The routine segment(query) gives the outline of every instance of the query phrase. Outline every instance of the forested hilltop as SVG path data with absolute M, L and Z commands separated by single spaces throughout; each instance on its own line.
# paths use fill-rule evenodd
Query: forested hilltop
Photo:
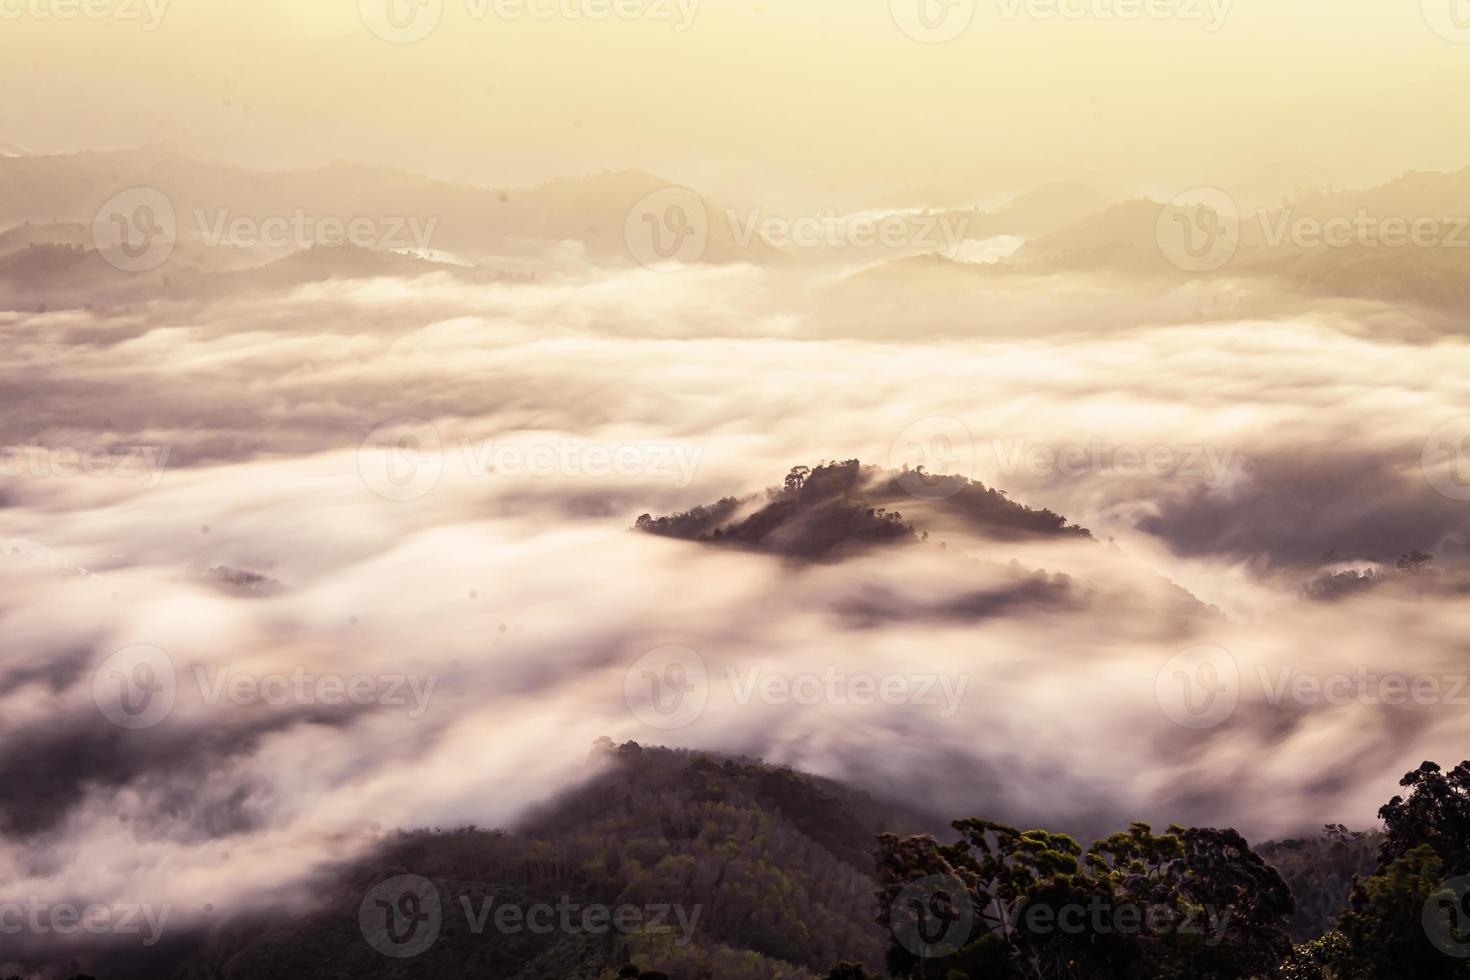
M 592 778 L 509 830 L 425 830 L 393 836 L 371 857 L 343 865 L 321 879 L 309 909 L 224 919 L 213 929 L 172 936 L 147 954 L 114 950 L 35 966 L 38 975 L 186 980 L 263 980 L 267 978 L 470 977 L 678 980 L 875 980 L 894 977 L 921 980 L 1149 978 L 1348 980 L 1403 976 L 1464 977 L 1470 944 L 1454 915 L 1470 874 L 1470 762 L 1445 773 L 1430 762 L 1403 779 L 1409 793 L 1383 807 L 1384 833 L 1368 834 L 1333 826 L 1317 837 L 1251 845 L 1232 829 L 1170 827 L 1161 834 L 1141 822 L 1085 847 L 1066 834 L 1011 828 L 979 818 L 961 819 L 937 834 L 933 816 L 848 790 L 836 783 L 760 762 L 600 740 L 591 752 Z
M 1022 540 L 1064 536 L 1091 537 L 1090 532 L 1049 510 L 1031 508 L 1011 500 L 1005 493 L 964 477 L 927 474 L 923 469 L 885 470 L 853 459 L 792 468 L 780 486 L 746 498 L 727 497 L 718 502 L 664 517 L 641 515 L 636 529 L 660 536 L 742 547 L 800 559 L 819 560 L 838 558 L 871 546 L 929 540 L 929 531 L 897 507 L 947 519 L 950 523 L 997 540 Z

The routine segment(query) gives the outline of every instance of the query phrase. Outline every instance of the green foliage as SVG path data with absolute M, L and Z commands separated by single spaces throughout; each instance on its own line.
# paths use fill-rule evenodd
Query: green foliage
M 368 859 L 340 870 L 324 890 L 322 910 L 257 928 L 217 935 L 177 980 L 236 980 L 296 976 L 335 980 L 362 977 L 396 980 L 433 976 L 494 977 L 504 980 L 648 980 L 664 975 L 675 980 L 814 980 L 843 959 L 874 969 L 881 965 L 887 936 L 874 922 L 872 847 L 878 832 L 907 825 L 894 809 L 830 782 L 760 763 L 601 741 L 594 751 L 590 781 L 528 816 L 516 832 L 489 832 L 473 828 L 403 834 Z M 436 884 L 444 904 L 443 926 L 432 948 L 410 959 L 390 960 L 363 943 L 357 916 L 364 893 L 398 873 L 420 875 Z M 675 907 L 698 917 L 687 934 L 671 914 L 669 931 L 501 933 L 492 925 L 477 932 L 468 927 L 463 903 L 476 910 L 566 901 L 579 906 Z
M 1465 875 L 1470 874 L 1470 762 L 1463 762 L 1446 774 L 1439 765 L 1427 761 L 1401 779 L 1401 785 L 1410 789 L 1408 796 L 1394 796 L 1379 812 L 1385 823 L 1377 870 L 1371 877 L 1355 881 L 1339 926 L 1340 940 L 1316 951 L 1322 976 L 1334 980 L 1370 980 L 1391 975 L 1432 978 L 1470 978 L 1470 938 L 1463 930 Z
M 643 514 L 636 520 L 635 529 L 658 536 L 682 539 L 694 539 L 712 530 L 730 518 L 740 507 L 741 501 L 732 497 L 723 499 L 711 505 L 700 506 L 688 511 L 655 519 L 649 514 Z
M 1347 948 L 1336 964 L 1341 980 L 1374 980 L 1379 977 L 1402 975 L 1433 979 L 1470 977 L 1465 961 L 1448 956 L 1430 942 L 1426 912 L 1432 910 L 1442 916 L 1436 929 L 1449 938 L 1454 925 L 1450 904 L 1437 901 L 1444 885 L 1443 864 L 1430 846 L 1423 845 L 1392 861 L 1385 870 L 1355 887 L 1340 927 Z
M 1439 856 L 1446 878 L 1470 874 L 1470 762 L 1463 762 L 1446 774 L 1437 763 L 1426 761 L 1417 769 L 1405 775 L 1399 784 L 1412 790 L 1407 799 L 1396 795 L 1378 812 L 1385 825 L 1385 836 L 1380 853 L 1380 869 L 1422 845 L 1428 845 Z
M 1069 836 L 1037 830 L 1023 831 L 974 818 L 954 823 L 960 840 L 945 846 L 930 838 L 879 838 L 880 920 L 895 926 L 887 964 L 895 976 L 931 980 L 1012 976 L 1037 978 L 1186 977 L 1200 980 L 1274 976 L 1291 947 L 1283 926 L 1293 907 L 1287 884 L 1232 830 L 1174 828 L 1160 836 L 1141 822 L 1084 850 Z M 964 892 L 940 902 L 913 902 L 914 891 L 937 879 L 955 882 Z M 941 923 L 949 943 L 918 949 L 906 938 L 918 934 L 939 935 Z M 958 929 L 967 943 L 955 951 L 949 929 Z
M 1295 947 L 1281 968 L 1281 980 L 1342 980 L 1339 965 L 1348 950 L 1346 938 L 1339 932 L 1333 931 Z
M 1011 501 L 1005 493 L 959 476 L 936 476 L 917 471 L 886 471 L 854 459 L 792 468 L 781 485 L 768 490 L 764 501 L 727 499 L 666 517 L 639 516 L 635 529 L 661 536 L 743 547 L 809 560 L 824 560 L 873 545 L 922 541 L 927 537 L 895 508 L 913 503 L 915 481 L 921 482 L 933 505 L 967 527 L 995 539 L 1016 539 L 1065 535 L 1090 536 L 1089 532 L 1049 510 L 1035 510 Z

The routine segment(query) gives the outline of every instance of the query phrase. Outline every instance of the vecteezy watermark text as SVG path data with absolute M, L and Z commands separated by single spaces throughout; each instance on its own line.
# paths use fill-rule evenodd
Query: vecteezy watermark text
M 300 705 L 338 706 L 342 705 L 400 707 L 407 708 L 408 718 L 417 719 L 426 713 L 439 677 L 398 673 L 376 674 L 366 673 L 342 674 L 309 672 L 299 665 L 287 673 L 251 674 L 223 666 L 212 670 L 196 665 L 192 672 L 204 704 L 212 706 L 227 702 L 241 707 L 261 704 L 273 706 Z
M 749 250 L 758 244 L 772 249 L 849 251 L 876 249 L 954 252 L 965 239 L 972 219 L 969 214 L 954 212 L 873 212 L 841 213 L 833 209 L 805 215 L 773 215 L 758 209 L 727 209 L 722 216 L 729 243 L 739 250 Z M 702 262 L 711 243 L 714 217 L 704 199 L 687 188 L 672 186 L 650 193 L 635 203 L 626 216 L 624 234 L 628 254 L 641 265 L 660 271 L 673 271 Z
M 150 490 L 163 482 L 170 447 L 149 446 L 80 448 L 43 446 L 34 438 L 27 446 L 0 446 L 0 477 L 106 477 L 137 480 Z
M 953 718 L 959 711 L 969 685 L 970 677 L 930 673 L 882 673 L 848 672 L 830 666 L 818 671 L 777 672 L 755 667 L 743 669 L 728 666 L 721 677 L 736 705 L 743 707 L 756 703 L 768 706 L 830 707 L 909 706 L 932 709 L 943 719 Z M 641 655 L 624 673 L 624 698 L 634 716 L 649 727 L 663 731 L 684 728 L 698 719 L 706 709 L 711 693 L 711 675 L 701 654 L 689 647 L 664 646 Z
M 172 0 L 0 0 L 0 20 L 72 21 L 87 20 L 103 22 L 140 23 L 142 32 L 155 32 L 160 25 Z
M 1003 20 L 1030 19 L 1040 21 L 1079 21 L 1086 20 L 1132 22 L 1146 20 L 1202 25 L 1207 32 L 1218 32 L 1228 19 L 1234 0 L 995 0 L 996 11 Z M 978 0 L 889 0 L 891 18 L 902 32 L 916 41 L 932 44 L 946 43 L 957 39 L 971 29 L 981 5 Z
M 1361 208 L 1350 214 L 1330 216 L 1297 215 L 1291 207 L 1277 212 L 1258 211 L 1257 216 L 1266 246 L 1274 248 L 1289 245 L 1301 248 L 1324 247 L 1338 249 L 1358 247 L 1372 249 L 1431 248 L 1470 249 L 1470 216 L 1417 216 L 1378 215 Z
M 1212 33 L 1220 30 L 1228 19 L 1234 0 L 995 0 L 1003 17 L 1010 20 L 1024 17 L 1040 20 L 1065 20 L 1138 21 L 1142 20 L 1171 21 L 1202 25 L 1206 31 Z
M 149 904 L 101 904 L 47 903 L 35 895 L 22 902 L 0 901 L 0 935 L 69 936 L 82 934 L 141 937 L 141 946 L 153 947 L 160 941 L 173 908 L 170 904 L 156 906 Z
M 427 251 L 438 226 L 438 217 L 347 215 L 316 214 L 299 207 L 286 215 L 242 215 L 227 209 L 193 209 L 193 236 L 206 248 L 264 248 L 276 250 L 350 246 L 365 249 Z M 134 187 L 113 194 L 95 212 L 91 228 L 91 243 L 106 262 L 126 272 L 139 273 L 158 269 L 170 260 L 182 236 L 181 218 L 169 196 L 156 188 Z
M 1205 905 L 1188 909 L 1165 903 L 1112 902 L 1097 894 L 1082 902 L 1053 903 L 1040 901 L 1020 902 L 1008 905 L 995 898 L 985 898 L 985 913 L 1004 935 L 1014 937 L 1025 933 L 1034 937 L 1132 935 L 1162 936 L 1173 935 L 1197 936 L 1204 946 L 1218 946 L 1227 935 L 1234 911 L 1228 906 Z M 934 875 L 910 881 L 890 905 L 889 926 L 898 944 L 920 959 L 944 958 L 964 947 L 974 935 L 981 916 L 973 896 L 961 880 L 947 875 Z
M 680 443 L 595 443 L 560 438 L 541 441 L 459 440 L 457 447 L 463 471 L 472 479 L 484 479 L 494 475 L 505 477 L 646 478 L 668 480 L 681 489 L 691 485 L 703 457 L 704 448 Z M 407 501 L 423 498 L 437 487 L 451 454 L 435 426 L 423 419 L 400 417 L 377 425 L 360 446 L 357 458 L 359 473 L 366 486 L 374 493 L 388 500 Z
M 763 214 L 760 210 L 739 211 L 731 208 L 725 213 L 735 244 L 740 248 L 749 248 L 757 238 L 773 248 L 824 249 L 838 250 L 884 248 L 897 250 L 909 248 L 954 251 L 964 239 L 970 223 L 969 215 L 948 213 L 944 214 L 841 214 L 834 210 L 795 218 Z
M 438 218 L 423 220 L 416 217 L 318 216 L 298 208 L 290 214 L 263 218 L 239 215 L 223 209 L 210 212 L 195 210 L 194 215 L 200 240 L 208 247 L 227 247 L 250 248 L 262 246 L 273 249 L 351 246 L 362 248 L 427 250 L 438 224 Z
M 1232 472 L 1235 460 L 1235 449 L 1203 445 L 1182 446 L 1170 445 L 1109 445 L 1096 438 L 1087 443 L 1061 446 L 1032 445 L 1025 439 L 1006 441 L 996 439 L 990 443 L 1000 473 L 1009 476 L 1025 473 L 1033 476 L 1078 478 L 1086 476 L 1176 478 L 1198 480 L 1211 490 L 1223 487 Z
M 982 445 L 963 421 L 949 417 L 931 417 L 911 424 L 897 437 L 889 453 L 889 467 L 901 471 L 899 482 L 907 492 L 920 499 L 941 499 L 960 493 L 980 468 L 981 449 L 989 449 L 992 469 L 1003 478 L 1024 475 L 1042 479 L 1123 478 L 1140 477 L 1197 481 L 1213 491 L 1227 485 L 1241 467 L 1234 447 L 1200 444 L 1113 444 L 1094 437 L 1085 442 L 1042 444 L 1023 438 L 1006 439 L 992 438 Z
M 427 712 L 439 677 L 396 672 L 356 672 L 348 674 L 309 670 L 299 665 L 287 671 L 251 672 L 228 666 L 212 668 L 196 665 L 182 677 L 194 680 L 200 703 L 211 708 L 227 703 L 236 707 L 267 706 L 350 706 L 406 709 L 408 717 L 417 720 Z M 103 716 L 123 729 L 140 730 L 155 727 L 171 716 L 179 695 L 181 676 L 171 656 L 156 646 L 142 644 L 121 649 L 106 659 L 93 673 L 93 698 Z
M 509 22 L 522 21 L 648 22 L 670 24 L 675 33 L 686 33 L 693 25 L 702 0 L 459 0 L 464 17 L 474 23 L 492 19 Z M 446 0 L 358 0 L 359 15 L 367 30 L 381 40 L 396 44 L 408 44 L 423 40 L 435 32 L 443 20 L 447 4 Z
M 672 903 L 621 904 L 588 903 L 564 895 L 554 902 L 518 903 L 501 901 L 492 896 L 459 895 L 450 907 L 462 912 L 468 933 L 476 937 L 492 932 L 500 935 L 569 936 L 604 936 L 615 933 L 620 935 L 671 936 L 674 945 L 683 948 L 691 943 L 704 906 Z M 368 891 L 359 906 L 359 927 L 369 946 L 388 957 L 404 959 L 424 954 L 434 945 L 446 924 L 446 908 L 443 895 L 433 880 L 407 873 L 383 881 Z
M 1163 207 L 1156 224 L 1156 241 L 1164 257 L 1177 267 L 1195 273 L 1215 271 L 1230 263 L 1244 245 L 1265 249 L 1332 250 L 1463 249 L 1470 248 L 1470 215 L 1440 214 L 1387 214 L 1361 208 L 1334 214 L 1309 213 L 1293 204 L 1275 210 L 1257 209 L 1252 220 L 1243 216 L 1232 195 L 1220 188 L 1200 187 L 1178 194 Z

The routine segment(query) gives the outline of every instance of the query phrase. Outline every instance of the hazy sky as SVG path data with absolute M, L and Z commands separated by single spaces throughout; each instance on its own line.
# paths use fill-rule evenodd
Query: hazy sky
M 1292 676 L 1462 677 L 1469 612 L 1459 562 L 1470 552 L 1470 349 L 1459 307 L 1419 306 L 1403 297 L 1453 298 L 1464 252 L 1269 252 L 1214 276 L 1168 276 L 1128 217 L 1116 266 L 1039 273 L 922 260 L 876 268 L 890 255 L 874 249 L 677 268 L 633 263 L 638 224 L 591 182 L 592 193 L 414 196 L 430 207 L 481 198 L 484 269 L 351 280 L 357 269 L 418 267 L 324 248 L 241 274 L 208 271 L 268 259 L 185 235 L 177 260 L 130 279 L 112 259 L 31 242 L 83 237 L 138 191 L 106 162 L 49 184 L 28 163 L 0 191 L 37 187 L 9 212 L 37 220 L 10 237 L 10 272 L 0 269 L 0 784 L 38 784 L 0 801 L 0 875 L 17 895 L 179 903 L 178 921 L 218 923 L 402 827 L 497 825 L 586 775 L 587 748 L 599 736 L 757 756 L 962 814 L 1086 832 L 1144 819 L 1238 827 L 1257 839 L 1340 821 L 1370 827 L 1400 774 L 1427 758 L 1453 763 L 1470 740 L 1470 713 L 1450 700 L 1397 706 L 1272 696 Z M 491 185 L 636 167 L 703 189 L 730 205 L 985 203 L 1054 178 L 1100 181 L 1106 194 L 1226 186 L 1246 205 L 1254 193 L 1470 165 L 1470 130 L 1459 107 L 1470 76 L 1470 0 L 0 0 L 0 152 L 117 148 L 169 139 L 254 166 L 382 162 Z M 1003 545 L 934 524 L 937 545 L 800 568 L 771 557 L 627 533 L 638 515 L 676 512 L 733 494 L 758 494 L 795 465 L 848 457 L 897 468 L 908 446 L 972 456 L 970 473 L 1018 500 L 1060 512 L 1098 537 Z M 911 671 L 964 680 L 973 694 L 952 712 L 741 702 L 725 685 L 706 712 L 676 731 L 648 724 L 628 695 L 630 673 L 649 651 L 687 646 L 719 680 L 733 671 Z M 256 203 L 355 219 L 403 182 L 282 181 L 171 173 L 180 225 Z M 349 675 L 433 680 L 421 714 L 388 703 L 230 702 L 199 679 Z M 1211 647 L 1239 666 L 1235 712 L 1216 728 L 1185 728 L 1159 692 L 1180 653 Z M 117 679 L 115 656 L 150 647 L 177 668 L 178 706 L 154 727 L 127 728 L 95 680 Z M 637 473 L 512 472 L 484 452 L 636 450 Z M 1148 472 L 1027 466 L 1026 449 L 1163 449 L 1167 459 L 1206 459 Z M 1328 579 L 1420 548 L 1440 556 L 1445 578 Z M 1464 215 L 1463 179 L 1381 196 L 1385 214 L 1434 206 Z M 418 497 L 377 479 L 383 457 L 420 446 L 432 480 Z M 1333 294 L 1344 270 L 1390 302 Z M 42 209 L 98 209 L 81 234 Z M 422 419 L 433 438 L 409 444 L 390 420 Z M 1303 600 L 1302 586 L 1338 582 L 1336 602 Z M 1275 273 L 1322 259 L 1320 281 Z M 132 470 L 132 449 L 154 450 L 158 471 Z M 670 477 L 665 449 L 695 461 Z
M 1252 183 L 1373 180 L 1416 167 L 1452 169 L 1470 159 L 1470 132 L 1447 113 L 1470 70 L 1470 45 L 1436 34 L 1428 22 L 1440 16 L 1449 37 L 1470 38 L 1449 19 L 1454 1 L 1408 0 L 1082 0 L 954 0 L 958 17 L 974 6 L 970 27 L 949 43 L 921 43 L 902 32 L 887 0 L 617 0 L 647 16 L 592 16 L 606 0 L 495 0 L 424 0 L 418 25 L 439 25 L 416 43 L 391 43 L 373 35 L 366 22 L 386 25 L 387 0 L 88 0 L 93 17 L 75 12 L 82 0 L 0 0 L 0 84 L 27 95 L 0 103 L 0 142 L 52 152 L 177 137 L 208 153 L 266 165 L 344 159 L 381 162 L 484 183 L 523 184 L 561 175 L 636 166 L 720 192 L 767 198 L 791 191 L 820 191 L 883 203 L 927 190 L 977 202 L 1051 178 L 1081 175 L 1156 194 L 1213 180 Z M 518 3 L 542 16 L 512 16 Z

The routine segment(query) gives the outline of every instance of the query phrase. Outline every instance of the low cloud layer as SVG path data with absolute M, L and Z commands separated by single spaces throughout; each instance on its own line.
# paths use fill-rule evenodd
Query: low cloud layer
M 184 925 L 287 897 L 317 867 L 355 855 L 397 827 L 506 824 L 580 776 L 595 737 L 752 754 L 918 801 L 942 819 L 974 814 L 1093 833 L 1131 818 L 1238 826 L 1257 839 L 1335 821 L 1366 826 L 1401 774 L 1426 757 L 1458 762 L 1470 724 L 1450 689 L 1463 671 L 1464 599 L 1440 579 L 1401 577 L 1330 604 L 1301 598 L 1304 580 L 1425 549 L 1451 567 L 1465 552 L 1470 503 L 1425 464 L 1427 441 L 1470 403 L 1470 347 L 1372 339 L 1340 308 L 1271 321 L 1144 318 L 1029 332 L 1028 300 L 1006 283 L 938 343 L 912 344 L 904 322 L 838 316 L 834 281 L 740 266 L 677 273 L 615 272 L 568 263 L 568 273 L 532 284 L 472 286 L 446 278 L 321 283 L 265 298 L 0 317 L 0 440 L 27 462 L 0 479 L 0 778 L 27 791 L 0 805 L 0 874 L 15 894 L 78 902 L 171 904 Z M 850 458 L 970 475 L 1093 529 L 1097 540 L 1005 545 L 973 537 L 920 498 L 904 511 L 931 539 L 903 551 L 815 567 L 629 532 L 639 513 L 666 513 L 777 484 L 792 465 Z M 644 670 L 662 682 L 695 683 L 704 707 L 686 719 L 647 710 Z M 1172 688 L 1176 673 L 1235 704 L 1214 724 Z M 1436 680 L 1436 695 L 1394 704 L 1388 674 Z M 123 697 L 168 681 L 172 706 L 156 719 Z M 142 447 L 168 451 L 158 480 L 123 458 Z M 915 319 L 934 315 L 910 292 Z

